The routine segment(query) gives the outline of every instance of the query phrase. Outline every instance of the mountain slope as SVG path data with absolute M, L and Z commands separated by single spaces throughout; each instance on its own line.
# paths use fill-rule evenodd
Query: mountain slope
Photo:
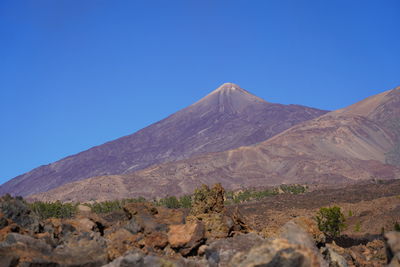
M 221 182 L 226 188 L 233 189 L 243 187 L 269 185 L 285 183 L 330 183 L 349 182 L 365 179 L 389 179 L 400 178 L 400 169 L 392 165 L 385 164 L 387 154 L 397 143 L 400 135 L 387 125 L 388 121 L 399 120 L 400 113 L 396 113 L 400 105 L 400 90 L 398 88 L 373 97 L 342 110 L 329 113 L 318 118 L 299 124 L 268 140 L 252 146 L 243 147 L 223 152 L 206 154 L 185 160 L 154 166 L 128 175 L 96 177 L 67 185 L 33 197 L 42 200 L 52 200 L 57 199 L 86 201 L 92 199 L 102 200 L 115 198 L 140 196 L 151 197 L 187 193 L 202 183 L 208 183 Z
M 155 164 L 185 159 L 195 155 L 212 152 L 222 151 L 242 146 L 254 144 L 265 140 L 287 129 L 296 124 L 319 116 L 327 112 L 297 105 L 284 105 L 269 103 L 249 93 L 235 84 L 226 83 L 196 103 L 172 115 L 165 119 L 135 133 L 104 144 L 45 166 L 42 166 L 15 178 L 0 187 L 0 195 L 7 193 L 24 196 L 49 190 L 67 183 L 95 176 L 130 173 Z

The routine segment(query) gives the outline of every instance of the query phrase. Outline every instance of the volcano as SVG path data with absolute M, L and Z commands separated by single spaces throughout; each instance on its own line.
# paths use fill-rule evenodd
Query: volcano
M 213 152 L 218 152 L 240 147 L 252 145 L 266 140 L 297 124 L 324 115 L 326 111 L 316 109 L 298 105 L 286 105 L 269 103 L 232 83 L 225 83 L 199 101 L 177 112 L 162 120 L 132 134 L 65 158 L 58 161 L 38 168 L 14 178 L 0 187 L 0 195 L 7 193 L 24 196 L 47 191 L 60 186 L 64 184 L 96 176 L 128 174 L 143 169 L 152 165 L 186 159 L 198 155 Z

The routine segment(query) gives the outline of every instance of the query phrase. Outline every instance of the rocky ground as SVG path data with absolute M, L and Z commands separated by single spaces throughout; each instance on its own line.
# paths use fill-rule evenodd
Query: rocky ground
M 79 212 L 72 218 L 53 218 L 42 220 L 31 211 L 23 199 L 5 196 L 0 199 L 0 266 L 193 266 L 386 266 L 400 266 L 400 233 L 393 231 L 394 222 L 400 222 L 400 181 L 369 183 L 333 189 L 320 189 L 301 195 L 284 194 L 268 197 L 261 201 L 224 207 L 223 188 L 217 185 L 211 189 L 203 187 L 194 196 L 192 210 L 157 207 L 150 203 L 129 203 L 121 210 L 105 214 L 94 214 L 87 206 L 79 206 Z M 341 207 L 346 219 L 346 227 L 341 236 L 332 240 L 318 229 L 314 217 L 320 207 L 334 205 Z

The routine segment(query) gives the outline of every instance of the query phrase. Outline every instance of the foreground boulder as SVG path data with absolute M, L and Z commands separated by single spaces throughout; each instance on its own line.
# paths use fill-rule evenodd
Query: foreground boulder
M 190 253 L 195 251 L 205 240 L 204 235 L 204 230 L 205 232 L 204 225 L 200 222 L 190 222 L 185 224 L 179 225 L 171 225 L 168 234 L 168 241 L 172 248 L 175 249 L 185 256 L 190 254 Z
M 138 250 L 134 250 L 128 252 L 122 256 L 118 258 L 103 267 L 126 267 L 130 266 L 141 267 L 207 267 L 209 266 L 204 259 L 200 259 L 194 260 L 182 258 L 176 258 L 162 257 L 155 255 L 145 255 L 142 251 Z
M 108 262 L 104 248 L 105 248 L 101 241 L 89 236 L 85 237 L 77 236 L 75 240 L 71 240 L 67 243 L 53 248 L 42 239 L 38 239 L 25 235 L 21 235 L 16 233 L 12 233 L 7 236 L 5 241 L 0 243 L 0 257 L 2 266 L 83 266 L 100 266 Z
M 387 266 L 392 267 L 396 267 L 400 266 L 400 232 L 390 232 L 385 234 L 385 238 L 387 253 L 387 261 L 389 265 Z
M 30 231 L 33 233 L 40 231 L 39 217 L 32 212 L 25 201 L 20 197 L 13 198 L 9 195 L 6 195 L 0 198 L 0 213 L 2 213 L 3 225 L 5 224 L 5 218 L 9 220 L 16 223 L 17 225 Z
M 268 241 L 252 248 L 247 252 L 241 252 L 235 255 L 230 262 L 228 266 L 247 267 L 266 266 L 295 267 L 319 267 L 324 266 L 328 267 L 328 264 L 320 260 L 313 250 L 301 245 L 291 244 L 287 239 L 277 239 L 270 241 Z
M 254 233 L 250 233 L 248 234 L 238 235 L 234 237 L 225 239 L 221 239 L 213 242 L 204 248 L 206 257 L 209 265 L 212 266 L 229 267 L 230 261 L 234 255 L 240 252 L 246 252 L 250 250 L 254 246 L 260 245 L 266 240 Z

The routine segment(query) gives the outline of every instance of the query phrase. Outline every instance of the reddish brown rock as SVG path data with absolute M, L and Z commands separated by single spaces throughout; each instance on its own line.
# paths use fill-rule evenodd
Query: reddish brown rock
M 107 242 L 107 250 L 108 258 L 110 259 L 114 259 L 123 255 L 126 251 L 135 247 L 133 241 L 134 235 L 132 234 L 128 231 L 122 228 L 115 231 L 106 235 L 105 238 Z
M 144 245 L 148 248 L 152 248 L 158 250 L 163 249 L 167 246 L 168 242 L 168 235 L 162 232 L 155 232 L 148 235 L 144 238 Z
M 196 216 L 189 216 L 185 219 L 189 222 L 194 222 L 199 221 L 203 223 L 205 228 L 205 236 L 208 240 L 212 240 L 222 238 L 228 237 L 234 225 L 233 220 L 229 217 L 222 214 L 214 213 L 209 214 L 200 214 Z
M 189 223 L 178 225 L 170 225 L 170 229 L 168 233 L 168 242 L 170 243 L 171 247 L 179 251 L 183 255 L 187 255 L 193 250 L 199 247 L 203 243 L 204 239 L 204 225 L 199 222 L 187 222 Z
M 158 207 L 157 209 L 158 213 L 156 214 L 155 215 L 156 221 L 160 223 L 161 224 L 169 224 L 167 225 L 174 224 L 183 224 L 185 220 L 185 215 L 183 211 L 182 210 L 165 208 L 166 207 Z
M 152 204 L 147 202 L 145 203 L 129 203 L 124 206 L 124 210 L 127 214 L 129 218 L 131 218 L 136 215 L 152 215 L 152 216 L 158 213 L 158 211 L 156 207 Z

